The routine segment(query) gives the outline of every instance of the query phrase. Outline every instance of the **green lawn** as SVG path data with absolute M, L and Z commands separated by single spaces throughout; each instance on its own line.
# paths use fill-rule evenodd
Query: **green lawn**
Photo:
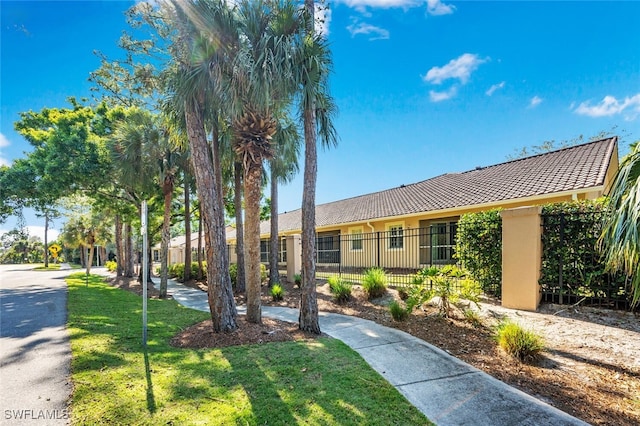
M 39 266 L 34 267 L 34 270 L 39 271 L 44 271 L 59 270 L 60 268 L 60 264 L 51 263 L 50 262 L 48 267 L 43 266 L 45 265 L 43 264 L 42 264 Z
M 127 425 L 152 424 L 263 425 L 320 424 L 324 425 L 375 424 L 432 424 L 358 355 L 339 340 L 323 338 L 312 342 L 288 342 L 202 350 L 179 349 L 169 346 L 168 341 L 179 330 L 205 319 L 208 314 L 183 307 L 171 300 L 148 300 L 148 351 L 141 346 L 141 299 L 134 294 L 107 286 L 101 277 L 91 275 L 87 286 L 84 274 L 80 273 L 69 277 L 69 328 L 71 333 L 73 393 L 71 411 L 74 424 L 114 424 Z

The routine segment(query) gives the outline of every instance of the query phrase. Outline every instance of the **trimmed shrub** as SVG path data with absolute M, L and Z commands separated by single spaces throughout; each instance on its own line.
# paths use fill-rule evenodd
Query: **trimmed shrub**
M 402 307 L 400 303 L 394 300 L 389 305 L 389 310 L 393 319 L 396 321 L 403 321 L 408 318 L 409 312 L 408 308 Z
M 176 263 L 168 266 L 168 274 L 169 278 L 173 278 L 180 282 L 184 282 L 184 277 L 185 263 Z M 193 279 L 198 276 L 199 270 L 199 266 L 197 262 L 191 262 L 191 275 Z M 206 262 L 203 262 L 203 275 L 206 275 Z
M 232 285 L 232 288 L 235 290 L 237 283 L 237 265 L 236 263 L 232 263 L 229 267 L 229 272 Z M 261 282 L 264 283 L 267 279 L 268 276 L 267 271 L 266 265 L 261 263 L 260 266 L 260 270 Z
M 117 262 L 115 261 L 108 261 L 104 263 L 106 268 L 109 272 L 115 272 L 117 269 Z
M 364 291 L 368 299 L 380 297 L 385 294 L 387 287 L 387 277 L 384 268 L 374 267 L 367 270 L 363 278 L 362 285 Z
M 532 331 L 524 329 L 521 325 L 508 320 L 502 322 L 497 326 L 495 338 L 499 346 L 510 355 L 522 361 L 528 361 L 535 360 L 541 351 L 545 349 L 543 340 L 539 335 Z
M 278 283 L 274 284 L 273 284 L 270 290 L 270 293 L 272 297 L 273 301 L 279 301 L 283 300 L 285 292 L 282 286 Z
M 341 303 L 348 301 L 350 299 L 352 290 L 352 284 L 336 276 L 330 276 L 328 279 L 329 287 L 335 301 Z

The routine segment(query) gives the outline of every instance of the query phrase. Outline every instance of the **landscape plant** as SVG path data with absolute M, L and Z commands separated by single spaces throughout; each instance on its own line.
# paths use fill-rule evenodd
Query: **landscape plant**
M 279 283 L 276 283 L 271 286 L 270 291 L 271 296 L 274 302 L 275 301 L 279 301 L 283 300 L 285 292 L 283 288 Z
M 106 261 L 105 264 L 107 271 L 111 272 L 115 272 L 117 269 L 117 262 L 115 261 Z
M 407 308 L 401 305 L 398 301 L 394 300 L 389 305 L 389 310 L 392 317 L 395 321 L 402 321 L 406 320 L 410 313 Z
M 408 312 L 412 312 L 416 308 L 423 306 L 426 302 L 436 301 L 441 315 L 445 317 L 451 316 L 454 306 L 463 312 L 470 303 L 475 303 L 477 307 L 482 290 L 478 282 L 470 278 L 459 278 L 467 276 L 465 272 L 459 268 L 454 267 L 437 270 L 421 271 L 414 278 L 413 283 L 408 292 L 409 294 L 406 303 Z
M 631 152 L 622 159 L 619 170 L 612 185 L 604 223 L 604 228 L 599 243 L 604 252 L 606 263 L 609 270 L 620 272 L 630 279 L 630 293 L 631 305 L 635 307 L 640 303 L 640 168 L 640 141 L 636 141 L 631 146 Z
M 544 350 L 544 343 L 542 337 L 530 330 L 525 329 L 521 325 L 509 320 L 505 320 L 498 324 L 496 329 L 495 338 L 498 344 L 505 352 L 521 361 L 532 361 L 536 359 L 541 351 Z
M 334 300 L 339 303 L 343 303 L 348 301 L 350 299 L 352 291 L 352 283 L 346 281 L 339 277 L 334 275 L 329 277 L 327 281 Z
M 362 287 L 369 300 L 379 297 L 385 294 L 387 287 L 388 280 L 387 277 L 386 272 L 383 268 L 377 267 L 373 267 L 366 270 L 362 280 Z

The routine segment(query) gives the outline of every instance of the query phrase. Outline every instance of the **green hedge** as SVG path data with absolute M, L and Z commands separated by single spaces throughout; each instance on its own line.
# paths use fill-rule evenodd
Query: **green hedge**
M 168 273 L 169 277 L 174 278 L 180 282 L 184 282 L 184 275 L 185 263 L 176 263 L 168 266 Z M 191 277 L 196 278 L 199 273 L 199 267 L 198 262 L 191 262 Z M 202 261 L 203 270 L 202 275 L 206 277 L 206 261 Z
M 623 274 L 611 275 L 607 273 L 604 260 L 596 245 L 601 233 L 606 208 L 602 201 L 581 201 L 550 204 L 542 207 L 543 229 L 542 237 L 543 251 L 540 283 L 545 297 L 549 297 L 550 302 L 576 303 L 582 298 L 589 299 L 588 303 L 615 305 L 626 301 L 628 296 L 626 283 Z
M 479 283 L 485 293 L 501 296 L 502 262 L 502 222 L 498 208 L 484 212 L 472 213 L 462 215 L 458 223 L 456 242 L 456 255 L 463 268 L 467 270 L 473 279 Z

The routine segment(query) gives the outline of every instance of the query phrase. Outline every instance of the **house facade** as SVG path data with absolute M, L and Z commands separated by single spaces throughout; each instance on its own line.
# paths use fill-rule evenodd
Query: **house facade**
M 613 137 L 460 173 L 448 173 L 415 183 L 316 206 L 317 252 L 317 266 L 320 271 L 339 265 L 340 271 L 377 266 L 401 273 L 415 271 L 425 266 L 453 263 L 457 222 L 462 214 L 499 208 L 508 209 L 565 201 L 595 199 L 607 193 L 618 169 L 618 153 L 617 138 Z M 286 239 L 301 233 L 301 210 L 278 214 L 280 245 L 280 260 L 284 264 L 288 258 Z M 270 224 L 267 220 L 261 224 L 262 260 L 266 262 Z M 235 229 L 227 230 L 227 239 L 231 245 L 235 244 Z M 231 261 L 235 261 L 235 254 L 230 249 Z

